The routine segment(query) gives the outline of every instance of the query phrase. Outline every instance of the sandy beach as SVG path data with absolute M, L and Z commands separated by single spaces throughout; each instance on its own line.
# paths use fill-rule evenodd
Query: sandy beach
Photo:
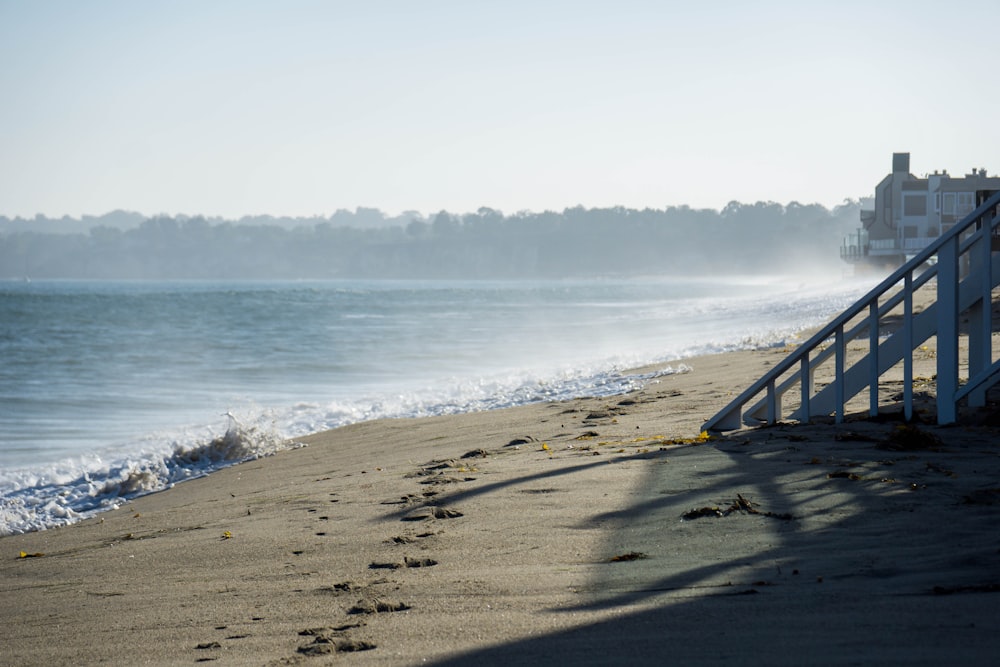
M 865 420 L 865 397 L 850 406 L 847 422 L 744 429 L 707 440 L 698 435 L 703 422 L 787 352 L 781 348 L 691 358 L 689 371 L 664 377 L 633 394 L 606 399 L 591 398 L 455 416 L 364 423 L 303 438 L 301 447 L 185 483 L 72 526 L 0 539 L 1 663 L 8 665 L 103 664 L 503 665 L 514 664 L 907 664 L 994 664 L 1000 649 L 1000 496 L 998 432 L 988 409 L 951 428 L 922 423 L 906 431 L 896 419 Z M 922 392 L 932 396 L 934 365 L 931 347 L 914 369 Z M 882 392 L 888 410 L 901 377 L 888 375 Z

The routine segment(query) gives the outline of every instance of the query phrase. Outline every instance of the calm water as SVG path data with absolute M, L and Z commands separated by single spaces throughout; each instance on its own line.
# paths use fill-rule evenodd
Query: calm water
M 0 282 L 0 534 L 48 527 L 112 506 L 126 498 L 280 448 L 286 438 L 366 419 L 468 411 L 571 396 L 619 393 L 651 380 L 622 373 L 624 369 L 704 352 L 780 342 L 795 331 L 821 323 L 856 299 L 868 285 L 836 280 L 818 284 L 760 277 L 728 280 L 661 279 L 554 282 L 290 282 L 276 283 Z

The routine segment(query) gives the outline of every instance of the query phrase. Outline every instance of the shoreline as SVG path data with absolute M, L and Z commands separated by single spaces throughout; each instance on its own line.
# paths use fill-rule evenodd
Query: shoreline
M 27 478 L 36 477 L 42 481 L 34 487 L 26 485 L 25 490 L 49 487 L 52 499 L 83 496 L 87 507 L 76 504 L 59 505 L 47 518 L 52 522 L 5 533 L 6 526 L 0 527 L 0 537 L 66 527 L 113 510 L 111 504 L 123 505 L 145 495 L 160 492 L 233 466 L 268 457 L 278 452 L 296 448 L 303 439 L 315 435 L 282 436 L 263 425 L 259 415 L 252 415 L 247 422 L 229 413 L 229 428 L 213 437 L 190 442 L 174 443 L 174 451 L 145 459 L 111 459 L 104 468 L 116 473 L 127 472 L 125 476 L 101 477 L 103 470 L 88 470 L 84 468 L 69 473 L 59 465 L 87 460 L 88 454 L 47 463 L 36 469 L 27 467 L 13 470 Z M 583 395 L 608 400 L 634 392 L 637 387 L 661 377 L 687 371 L 683 358 L 644 365 L 636 368 L 609 369 L 585 378 L 592 393 Z M 521 407 L 541 403 L 567 400 L 574 394 L 569 386 L 546 392 L 551 398 L 543 398 L 542 389 L 547 383 L 539 381 L 536 396 L 523 403 L 509 404 L 502 400 L 472 399 L 457 410 L 450 404 L 429 404 L 431 410 L 415 410 L 432 414 L 392 414 L 324 428 L 321 433 L 364 422 L 455 415 Z M 47 499 L 32 499 L 20 513 L 26 520 L 33 508 L 46 508 Z M 48 482 L 49 478 L 68 480 L 71 473 L 80 475 L 70 482 Z M 107 491 L 92 495 L 102 484 Z M 238 459 L 234 456 L 251 454 L 252 458 Z M 163 483 L 162 488 L 152 488 L 155 483 Z M 434 408 L 442 409 L 441 414 L 435 414 Z
M 907 452 L 884 448 L 896 424 L 870 420 L 744 429 L 699 443 L 700 424 L 786 353 L 781 347 L 692 358 L 689 373 L 668 375 L 628 395 L 534 404 L 479 413 L 359 423 L 298 439 L 308 446 L 230 467 L 150 495 L 71 526 L 0 538 L 0 590 L 4 596 L 5 660 L 13 664 L 93 663 L 358 664 L 664 663 L 839 664 L 862 662 L 988 664 L 1000 647 L 992 627 L 1000 618 L 993 593 L 1000 590 L 1000 539 L 988 528 L 1000 518 L 995 427 L 917 427 L 941 443 Z

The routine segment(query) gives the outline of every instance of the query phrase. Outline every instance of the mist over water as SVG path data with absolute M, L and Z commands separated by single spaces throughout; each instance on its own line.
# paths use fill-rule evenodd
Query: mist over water
M 578 396 L 618 394 L 657 379 L 625 371 L 654 362 L 671 362 L 671 370 L 685 370 L 682 359 L 699 353 L 781 343 L 801 328 L 818 325 L 852 302 L 871 285 L 863 282 L 758 276 L 714 279 L 674 278 L 547 281 L 485 281 L 167 282 L 0 282 L 0 520 L 0 534 L 57 525 L 112 506 L 130 497 L 285 447 L 289 438 L 366 419 L 453 413 Z

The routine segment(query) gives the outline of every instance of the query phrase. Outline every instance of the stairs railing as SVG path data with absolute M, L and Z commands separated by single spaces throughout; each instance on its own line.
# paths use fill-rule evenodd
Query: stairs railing
M 984 406 L 988 389 L 1000 381 L 1000 362 L 992 359 L 992 291 L 1000 282 L 1000 253 L 993 252 L 1000 221 L 1000 192 L 980 194 L 981 205 L 795 350 L 704 424 L 704 431 L 722 431 L 785 419 L 781 399 L 797 384 L 799 388 L 798 407 L 787 416 L 807 423 L 812 417 L 833 415 L 838 423 L 844 420 L 845 404 L 866 388 L 869 392 L 868 413 L 874 417 L 879 411 L 879 377 L 899 363 L 903 364 L 903 407 L 906 420 L 913 418 L 913 356 L 931 336 L 936 336 L 936 401 L 938 424 L 954 423 L 960 400 L 971 406 Z M 960 315 L 968 332 L 968 377 L 961 384 L 959 351 Z M 817 367 L 833 358 L 833 381 L 816 392 L 813 380 Z M 936 289 L 934 301 L 919 313 L 913 313 L 913 295 L 921 289 Z M 846 369 L 848 345 L 858 346 L 851 351 L 868 349 L 866 354 Z M 936 287 L 928 286 L 936 278 Z

